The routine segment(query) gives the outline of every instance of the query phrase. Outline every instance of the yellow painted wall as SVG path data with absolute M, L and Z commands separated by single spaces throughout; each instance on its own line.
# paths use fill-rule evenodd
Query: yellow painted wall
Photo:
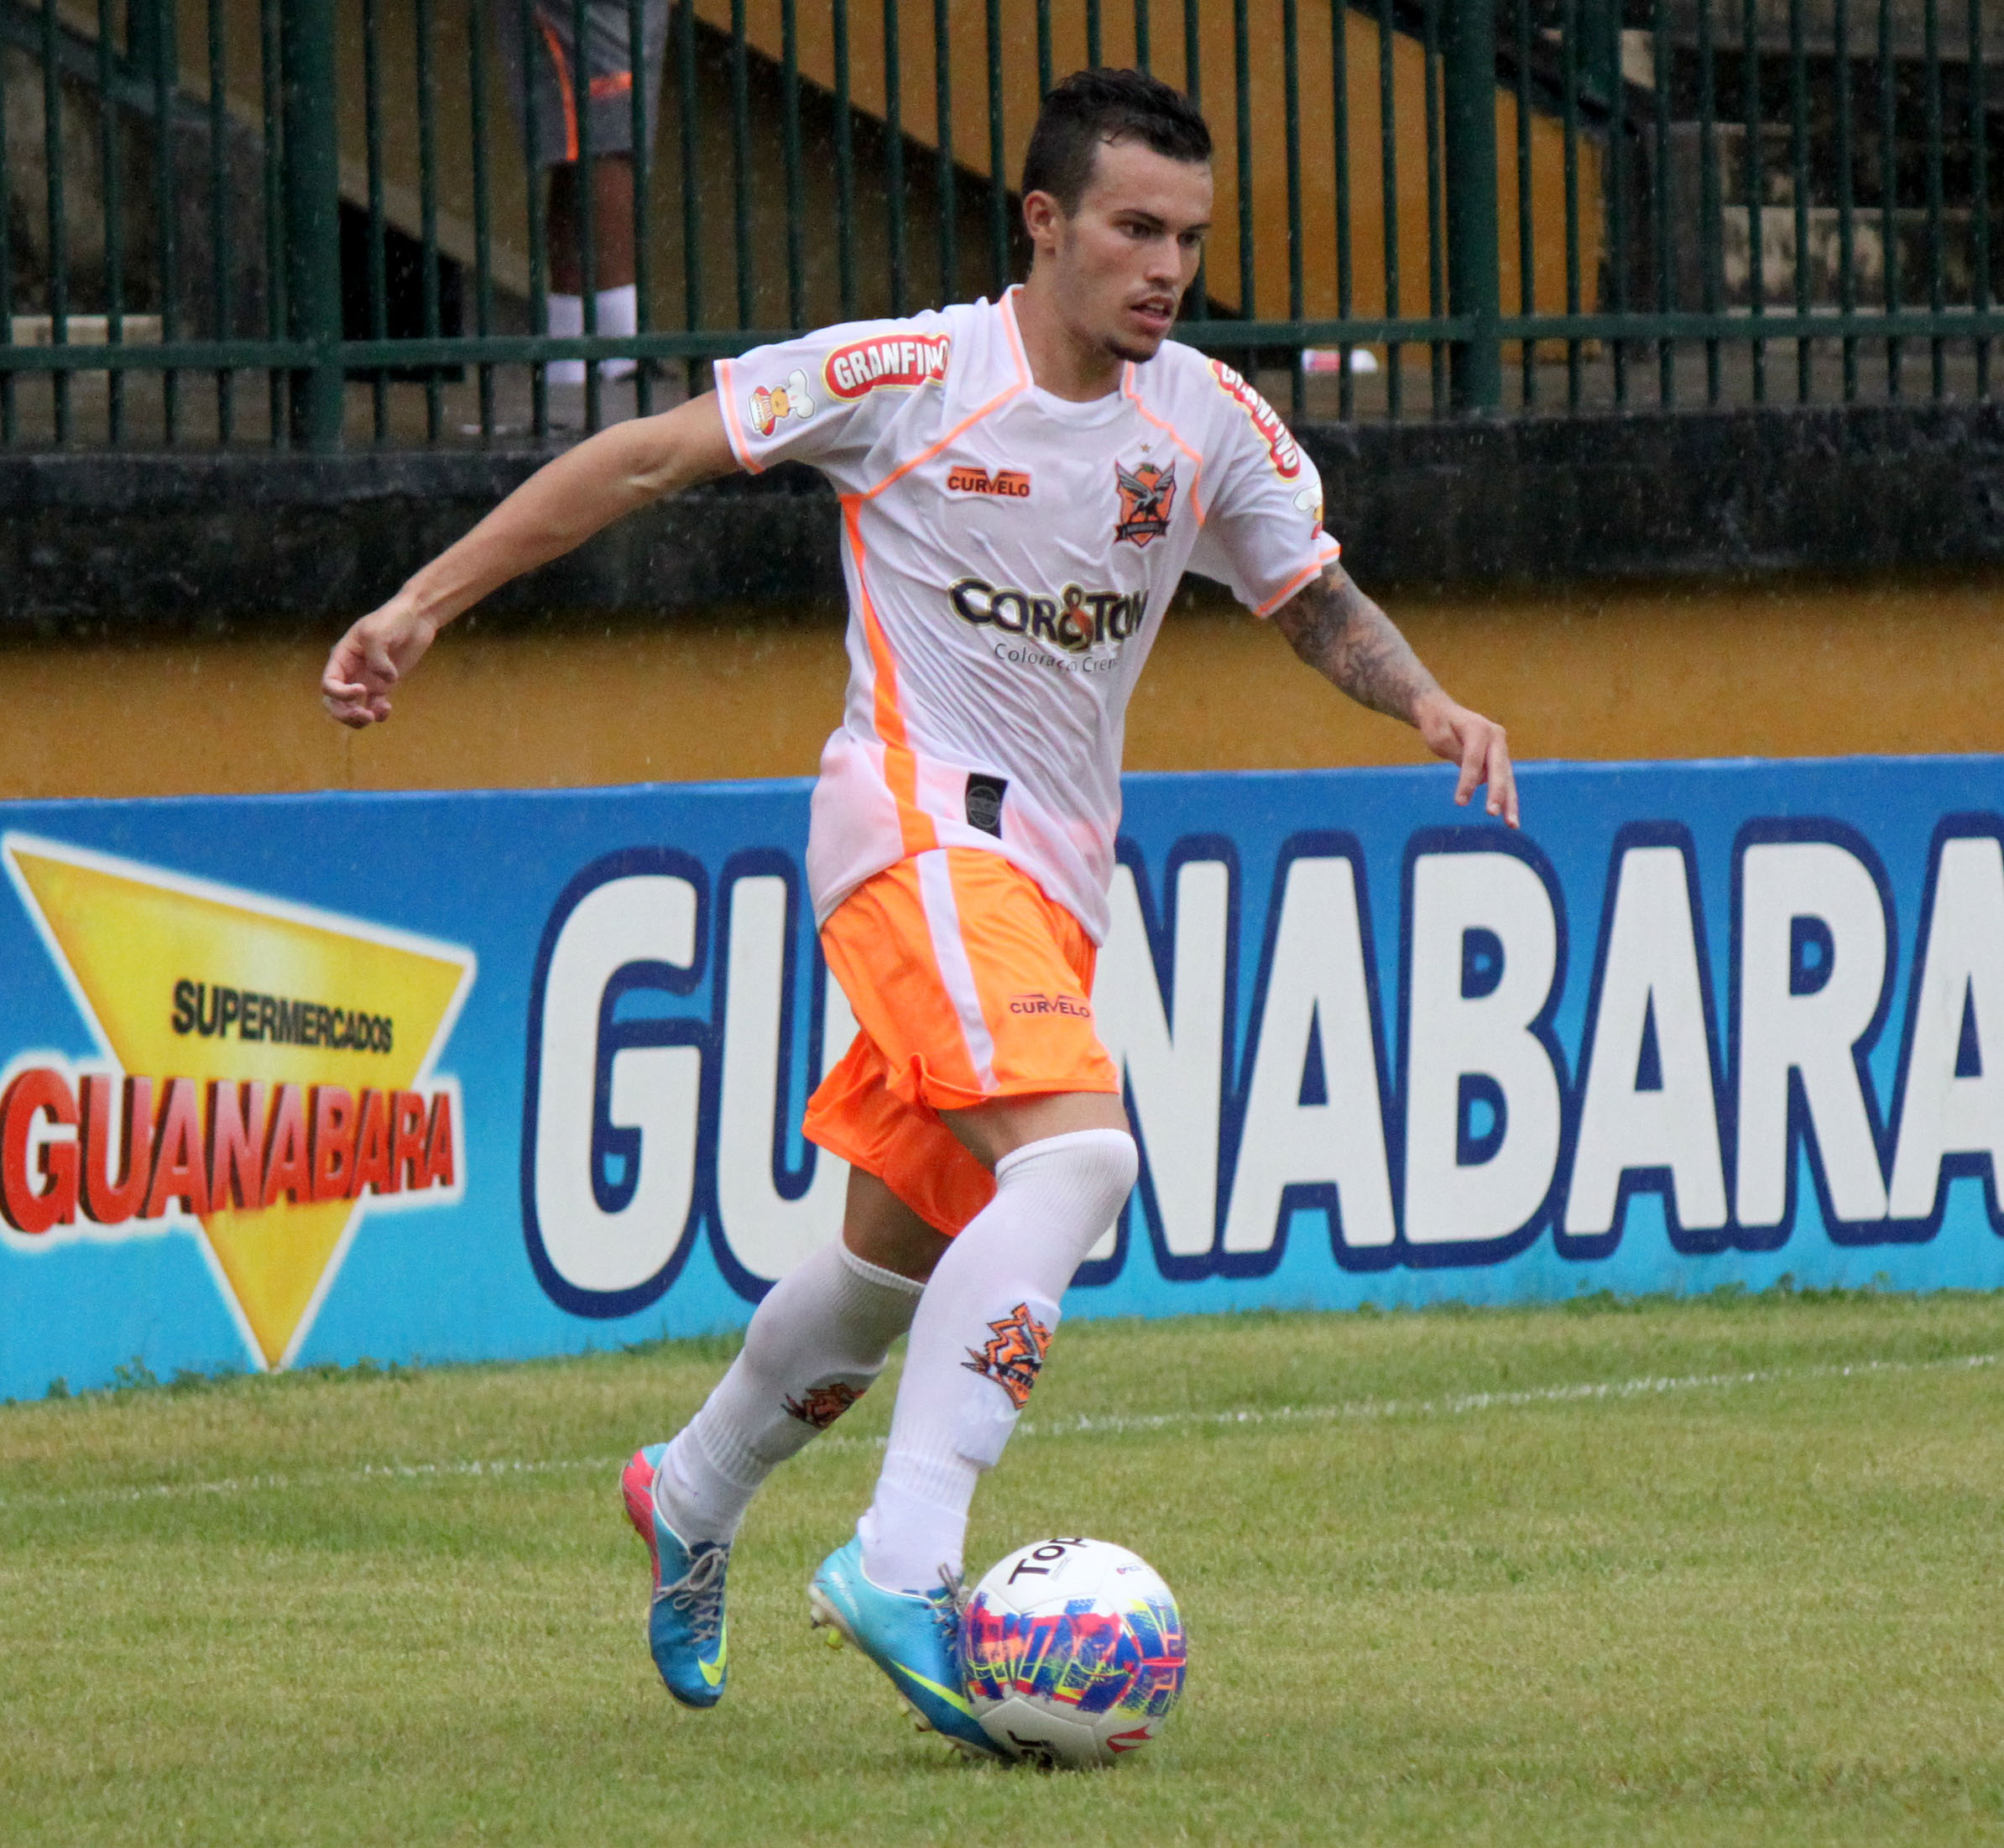
M 463 624 L 446 633 L 384 728 L 357 737 L 321 717 L 313 688 L 331 633 L 128 643 L 14 643 L 0 648 L 0 798 L 299 790 L 544 786 L 810 774 L 838 711 L 844 666 L 838 612 L 822 607 L 783 613 L 727 610 L 652 626 L 571 619 L 512 631 Z M 1450 689 L 1505 721 L 1520 756 L 1613 759 L 2004 750 L 2004 722 L 1991 696 L 2000 647 L 1995 615 L 2004 573 L 1869 581 L 1793 580 L 1753 586 L 1559 587 L 1548 592 L 1394 599 L 1394 613 Z M 1172 613 L 1131 711 L 1128 761 L 1135 769 L 1230 769 L 1403 763 L 1422 757 L 1410 731 L 1347 703 L 1294 660 L 1276 634 L 1234 609 L 1187 604 Z

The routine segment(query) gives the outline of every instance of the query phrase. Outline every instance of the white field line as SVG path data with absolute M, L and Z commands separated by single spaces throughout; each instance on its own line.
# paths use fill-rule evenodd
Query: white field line
M 2004 1356 L 1992 1353 L 1919 1362 L 1880 1360 L 1680 1376 L 1647 1376 L 1618 1381 L 1459 1394 L 1430 1399 L 1365 1398 L 1326 1404 L 1131 1415 L 1085 1416 L 1055 1421 L 1022 1420 L 1015 1433 L 1017 1440 L 1146 1433 L 1168 1430 L 1220 1430 L 1266 1426 L 1448 1417 L 1590 1402 L 1620 1402 L 1701 1391 L 1721 1391 L 1787 1382 L 1975 1370 L 1999 1365 Z M 245 1495 L 259 1491 L 378 1481 L 441 1481 L 615 1470 L 626 1460 L 624 1455 L 547 1459 L 476 1459 L 423 1464 L 373 1463 L 347 1470 L 278 1474 L 73 1492 L 27 1492 L 0 1496 L 0 1509 L 51 1508 Z M 820 1438 L 816 1451 L 885 1448 L 885 1438 L 836 1434 Z

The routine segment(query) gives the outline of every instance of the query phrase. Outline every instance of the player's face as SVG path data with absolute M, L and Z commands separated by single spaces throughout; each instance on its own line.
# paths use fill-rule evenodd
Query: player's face
M 1030 214 L 1038 258 L 1053 264 L 1056 303 L 1074 334 L 1125 360 L 1140 363 L 1151 358 L 1172 329 L 1182 297 L 1195 278 L 1213 206 L 1213 175 L 1208 163 L 1174 160 L 1134 141 L 1100 145 L 1090 180 L 1075 211 L 1067 215 L 1043 195 L 1032 196 L 1049 206 L 1041 225 Z

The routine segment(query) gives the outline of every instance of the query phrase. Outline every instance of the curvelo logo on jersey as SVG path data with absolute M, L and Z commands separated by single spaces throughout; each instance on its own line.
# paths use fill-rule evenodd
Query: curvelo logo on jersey
M 829 391 L 839 399 L 854 400 L 877 389 L 915 389 L 928 382 L 944 379 L 952 346 L 948 337 L 884 337 L 853 342 L 833 350 L 824 362 L 823 376 Z
M 431 1072 L 473 979 L 474 957 L 467 950 L 19 833 L 3 843 L 6 869 L 102 1052 L 95 1059 L 31 1052 L 13 1061 L 0 1097 L 0 1220 L 28 1247 L 194 1228 L 248 1345 L 268 1368 L 285 1365 L 295 1354 L 337 1273 L 363 1210 L 460 1198 L 462 1162 L 457 1084 Z
M 946 483 L 948 492 L 973 495 L 1027 499 L 1031 493 L 1031 478 L 1029 472 L 1002 468 L 991 474 L 986 468 L 976 464 L 957 464 L 949 470 Z
M 1239 373 L 1219 359 L 1211 359 L 1209 367 L 1221 389 L 1240 405 L 1266 445 L 1273 467 L 1282 479 L 1292 480 L 1300 473 L 1302 458 L 1297 444 L 1281 418 L 1260 393 Z
M 1083 655 L 1105 641 L 1123 642 L 1140 628 L 1146 614 L 1146 593 L 1086 589 L 1069 583 L 1055 597 L 994 584 L 978 577 L 966 576 L 949 586 L 948 596 L 957 616 L 977 627 L 991 625 L 1005 633 L 1026 636 L 1072 655 Z

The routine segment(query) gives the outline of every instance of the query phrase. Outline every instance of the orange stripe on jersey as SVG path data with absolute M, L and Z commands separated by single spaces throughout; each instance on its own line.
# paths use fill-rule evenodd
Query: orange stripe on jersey
M 565 119 L 566 139 L 566 159 L 575 163 L 580 157 L 579 133 L 575 97 L 568 64 L 561 42 L 550 22 L 539 15 L 537 21 L 557 75 L 559 94 Z
M 1177 447 L 1189 459 L 1193 467 L 1190 492 L 1191 508 L 1201 528 L 1206 516 L 1199 496 L 1203 457 L 1201 453 L 1191 447 L 1172 425 L 1149 410 L 1135 386 L 1136 367 L 1130 361 L 1123 368 L 1122 390 L 1141 417 L 1164 432 Z
M 1267 617 L 1337 560 L 1332 558 L 1326 560 L 1319 559 L 1305 568 L 1255 610 L 1255 615 L 1262 618 Z
M 895 658 L 880 623 L 868 587 L 866 574 L 867 551 L 861 535 L 857 510 L 862 497 L 842 497 L 845 535 L 853 561 L 859 606 L 873 665 L 874 686 L 873 723 L 885 751 L 885 779 L 898 807 L 904 854 L 910 856 L 932 850 L 939 845 L 932 819 L 918 807 L 916 798 L 916 765 L 898 700 Z
M 1031 380 L 1026 358 L 1015 328 L 1013 310 L 1009 299 L 1014 289 L 1004 296 L 1000 305 L 1019 373 L 1015 382 L 968 415 L 935 442 L 900 465 L 861 498 L 874 499 L 906 474 L 935 456 L 1030 385 Z
M 1021 286 L 1019 283 L 1005 290 L 999 303 L 1004 323 L 1015 359 L 1020 376 L 1027 381 L 1031 376 L 1031 369 L 1022 342 L 1012 300 Z
M 907 460 L 861 497 L 866 499 L 874 498 L 914 469 L 926 462 L 1026 388 L 1025 380 L 1019 380 L 970 415 L 924 451 Z
M 735 363 L 725 358 L 714 361 L 715 387 L 728 444 L 741 469 L 750 474 L 763 473 L 763 465 L 751 454 L 739 421 L 735 381 Z

